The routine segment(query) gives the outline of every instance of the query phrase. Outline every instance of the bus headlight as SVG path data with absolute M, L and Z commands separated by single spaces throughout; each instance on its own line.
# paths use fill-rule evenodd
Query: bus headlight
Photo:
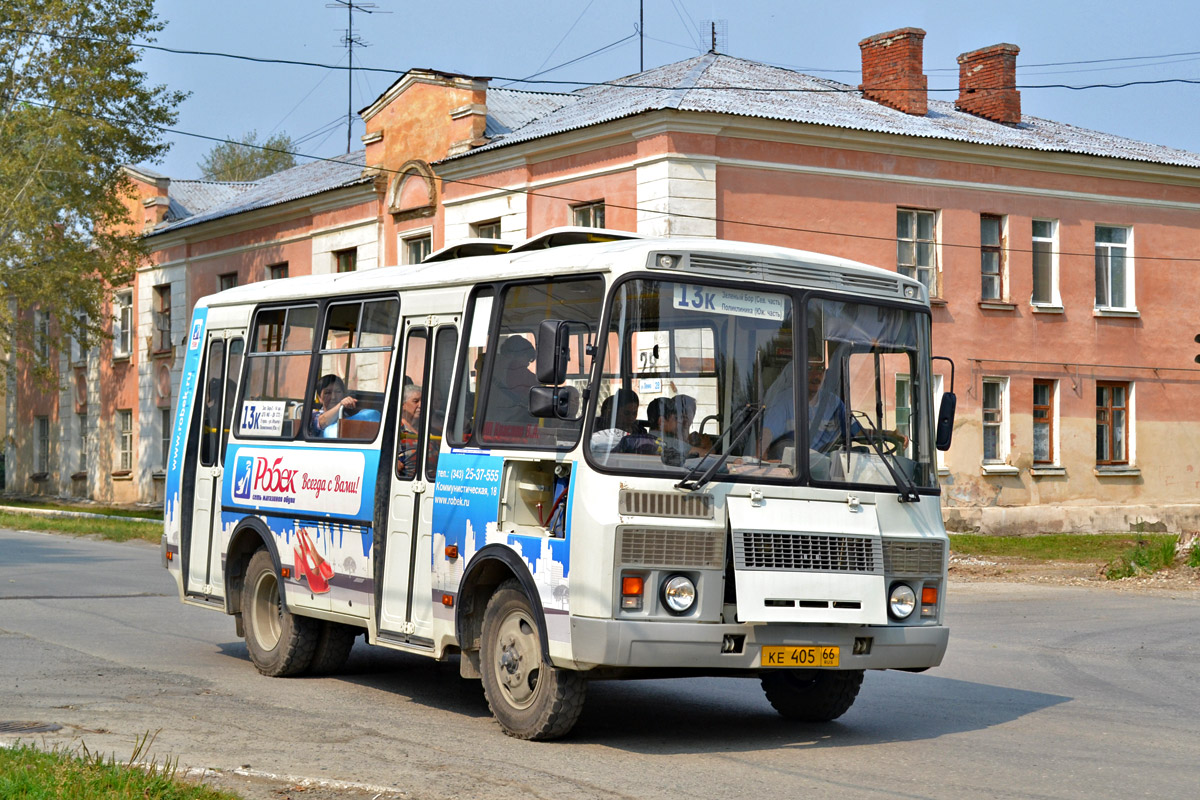
M 696 599 L 696 589 L 694 584 L 687 576 L 676 575 L 666 579 L 662 585 L 661 596 L 663 603 L 669 612 L 676 615 L 685 613 L 693 607 Z
M 898 583 L 892 586 L 889 598 L 889 608 L 895 619 L 904 620 L 912 614 L 916 606 L 916 596 L 914 590 L 906 584 Z

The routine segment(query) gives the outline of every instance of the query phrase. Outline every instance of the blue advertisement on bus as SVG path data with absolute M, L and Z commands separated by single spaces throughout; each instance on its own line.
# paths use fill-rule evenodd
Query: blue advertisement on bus
M 207 318 L 207 307 L 196 308 L 191 323 L 178 398 L 173 419 L 170 451 L 168 460 L 164 504 L 164 523 L 169 543 L 178 547 L 182 514 L 190 513 L 191 509 L 180 509 L 181 483 L 188 431 L 188 423 L 196 396 Z

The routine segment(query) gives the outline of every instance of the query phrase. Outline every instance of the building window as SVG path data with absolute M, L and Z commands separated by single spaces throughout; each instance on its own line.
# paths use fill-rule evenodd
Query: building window
M 911 428 L 911 383 L 909 375 L 898 373 L 895 377 L 895 431 L 908 439 L 912 439 Z
M 981 254 L 981 300 L 1003 300 L 1005 294 L 1004 277 L 1005 267 L 1004 250 L 1002 245 L 1003 217 L 984 213 L 980 218 Z
M 86 472 L 88 464 L 88 435 L 89 435 L 87 414 L 77 414 L 79 437 L 79 450 L 77 468 L 78 472 Z
M 1132 264 L 1129 257 L 1129 248 L 1131 236 L 1131 228 L 1096 225 L 1095 231 L 1095 241 L 1096 309 L 1130 309 L 1134 307 L 1132 285 Z
M 573 224 L 577 226 L 600 228 L 605 228 L 605 206 L 603 200 L 582 205 L 572 207 Z
M 41 360 L 48 360 L 50 353 L 50 312 L 34 311 L 34 351 Z
M 1097 464 L 1102 465 L 1128 464 L 1129 401 L 1130 384 L 1121 382 L 1101 382 L 1097 383 L 1096 437 L 1097 455 Z
M 132 410 L 117 410 L 117 435 L 118 467 L 120 471 L 130 471 L 132 467 Z
M 356 271 L 357 257 L 357 250 L 353 248 L 334 252 L 334 257 L 337 273 L 344 273 Z
M 982 385 L 983 447 L 983 460 L 985 464 L 1003 463 L 1007 454 L 1007 437 L 1005 433 L 1007 425 L 1007 378 L 984 378 Z
M 268 280 L 278 280 L 288 278 L 288 264 L 285 262 L 280 264 L 271 265 L 267 268 Z
M 50 419 L 46 416 L 39 416 L 35 418 L 34 461 L 34 474 L 43 474 L 50 472 Z
M 477 238 L 497 239 L 501 238 L 500 220 L 497 219 L 478 223 L 472 225 L 472 235 Z
M 401 248 L 403 255 L 403 263 L 407 265 L 420 264 L 432 251 L 432 240 L 430 235 L 425 235 L 401 239 Z
M 234 288 L 238 285 L 238 274 L 235 272 L 218 275 L 218 290 L 223 291 Z
M 1033 384 L 1033 460 L 1035 465 L 1053 465 L 1056 460 L 1055 438 L 1056 434 L 1056 381 L 1046 380 L 1035 380 Z
M 169 457 L 171 445 L 172 427 L 172 418 L 171 409 L 167 408 L 160 408 L 161 441 L 161 466 L 164 471 L 169 463 Z
M 88 348 L 84 347 L 81 341 L 81 337 L 88 321 L 87 315 L 82 314 L 78 316 L 77 324 L 77 329 L 71 338 L 70 358 L 73 365 L 85 365 L 88 357 Z
M 1033 289 L 1031 301 L 1032 305 L 1060 306 L 1058 284 L 1058 248 L 1057 244 L 1058 224 L 1056 220 L 1036 220 L 1032 220 L 1032 243 Z
M 128 358 L 132 351 L 133 333 L 132 291 L 127 290 L 114 294 L 113 309 L 113 352 L 114 358 Z
M 937 276 L 936 243 L 936 212 L 906 209 L 897 209 L 897 259 L 898 271 L 903 275 L 917 280 L 927 287 L 931 297 L 939 296 Z
M 160 352 L 172 350 L 171 331 L 171 288 L 170 284 L 154 286 L 154 300 L 155 304 L 154 317 L 156 336 L 156 350 Z

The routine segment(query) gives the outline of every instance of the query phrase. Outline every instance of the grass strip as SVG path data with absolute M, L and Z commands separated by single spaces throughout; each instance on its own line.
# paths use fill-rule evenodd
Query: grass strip
M 1145 548 L 1166 547 L 1168 542 L 1173 551 L 1176 538 L 1173 534 L 1150 534 L 1123 533 L 1119 534 L 1042 534 L 1027 536 L 995 536 L 972 534 L 950 534 L 951 550 L 958 555 L 1019 557 L 1033 560 L 1108 563 L 1123 556 L 1143 543 Z
M 139 755 L 148 742 L 149 736 L 139 741 L 133 760 L 138 766 L 128 766 L 82 748 L 79 753 L 56 746 L 47 752 L 26 743 L 0 749 L 0 797 L 10 800 L 164 800 L 239 800 L 237 795 L 203 786 L 185 782 L 177 778 L 177 763 L 169 761 L 162 763 L 139 761 Z
M 148 508 L 142 509 L 120 508 L 84 503 L 53 502 L 4 498 L 0 500 L 0 505 L 46 510 L 77 511 L 115 517 L 148 518 L 162 519 L 163 513 L 161 508 Z
M 28 530 L 63 533 L 77 535 L 97 535 L 105 539 L 119 542 L 134 539 L 141 539 L 156 543 L 160 540 L 163 530 L 163 523 L 154 521 L 140 521 L 116 517 L 110 519 L 58 517 L 51 517 L 17 513 L 0 512 L 0 528 L 19 530 Z
M 1117 580 L 1128 577 L 1149 574 L 1171 566 L 1176 558 L 1177 537 L 1171 536 L 1164 540 L 1160 538 L 1154 541 L 1146 540 L 1140 541 L 1119 556 L 1110 561 L 1105 570 L 1105 577 L 1110 580 Z

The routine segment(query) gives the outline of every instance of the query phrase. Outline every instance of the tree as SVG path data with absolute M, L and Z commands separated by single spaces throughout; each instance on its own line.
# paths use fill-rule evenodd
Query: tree
M 153 0 L 5 0 L 0 5 L 0 297 L 0 353 L 16 353 L 40 377 L 52 374 L 53 352 L 62 349 L 70 335 L 86 343 L 108 333 L 102 312 L 109 289 L 127 283 L 144 254 L 129 209 L 132 187 L 122 165 L 156 161 L 168 150 L 163 130 L 175 122 L 175 108 L 187 95 L 148 83 L 139 66 L 140 53 L 135 42 L 150 41 L 163 26 L 153 13 Z M 58 324 L 38 327 L 39 346 L 33 348 L 35 308 Z M 49 326 L 50 347 L 39 345 Z M 14 369 L 14 359 L 8 358 L 5 368 Z
M 214 146 L 198 165 L 205 179 L 219 181 L 251 181 L 295 166 L 295 158 L 291 151 L 295 148 L 291 138 L 285 133 L 275 134 L 259 144 L 256 131 L 252 130 L 239 139 L 228 137 L 229 141 Z

